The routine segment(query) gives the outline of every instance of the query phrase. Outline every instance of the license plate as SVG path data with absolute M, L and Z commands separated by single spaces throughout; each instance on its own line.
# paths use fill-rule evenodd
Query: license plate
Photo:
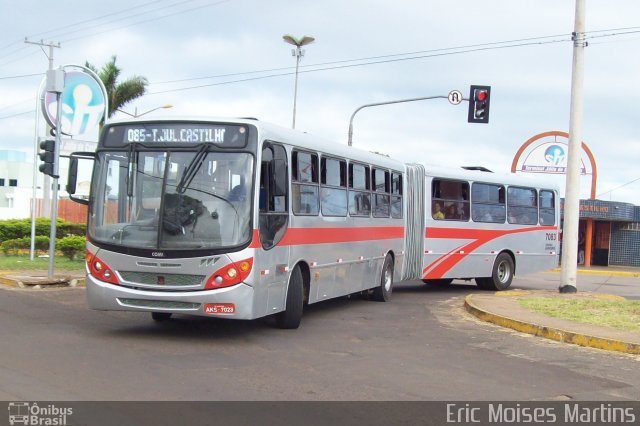
M 235 314 L 235 305 L 232 303 L 214 303 L 212 304 L 204 304 L 204 312 L 208 314 Z

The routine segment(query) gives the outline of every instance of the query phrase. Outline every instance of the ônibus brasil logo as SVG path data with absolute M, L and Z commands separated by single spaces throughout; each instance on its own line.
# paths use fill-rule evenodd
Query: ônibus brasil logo
M 35 402 L 31 403 L 27 402 L 10 402 L 8 406 L 9 425 L 15 425 L 19 424 L 32 426 L 34 425 L 43 426 L 48 425 L 63 426 L 67 424 L 67 420 L 73 413 L 73 409 L 69 407 L 60 407 L 53 404 L 48 404 L 40 406 Z

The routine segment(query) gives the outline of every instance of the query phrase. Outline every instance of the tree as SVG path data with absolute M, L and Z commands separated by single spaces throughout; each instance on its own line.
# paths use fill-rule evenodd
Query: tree
M 112 117 L 118 109 L 135 99 L 144 95 L 149 81 L 145 77 L 139 76 L 133 76 L 121 82 L 117 81 L 122 70 L 116 64 L 116 54 L 99 70 L 87 61 L 84 65 L 97 74 L 106 88 L 109 106 L 108 114 L 108 118 Z

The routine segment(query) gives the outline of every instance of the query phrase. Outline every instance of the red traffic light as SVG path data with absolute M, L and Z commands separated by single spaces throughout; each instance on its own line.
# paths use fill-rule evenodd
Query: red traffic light
M 489 119 L 489 106 L 491 99 L 491 86 L 471 85 L 470 88 L 469 100 L 468 119 L 468 123 L 488 123 Z

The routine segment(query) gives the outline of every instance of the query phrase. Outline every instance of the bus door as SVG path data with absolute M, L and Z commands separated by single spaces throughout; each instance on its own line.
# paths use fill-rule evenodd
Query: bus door
M 287 230 L 289 218 L 288 197 L 288 172 L 286 151 L 282 145 L 265 142 L 262 151 L 259 185 L 259 235 L 262 249 L 256 257 L 257 269 L 260 274 L 256 294 L 262 296 L 257 298 L 256 303 L 266 307 L 266 314 L 281 311 L 285 306 L 286 288 L 289 275 L 289 247 L 280 244 Z

